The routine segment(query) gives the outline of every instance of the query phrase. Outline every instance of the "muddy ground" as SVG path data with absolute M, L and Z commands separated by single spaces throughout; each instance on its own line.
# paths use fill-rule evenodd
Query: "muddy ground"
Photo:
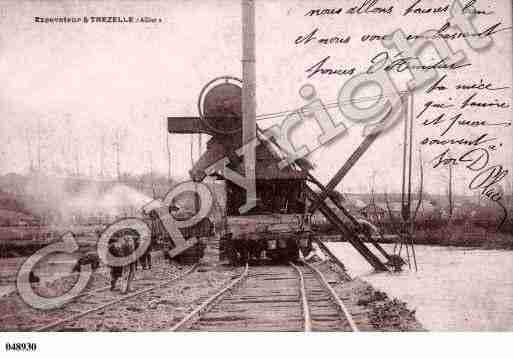
M 195 272 L 171 286 L 166 286 L 89 315 L 75 322 L 64 325 L 60 330 L 81 331 L 164 331 L 169 328 L 210 295 L 214 294 L 223 284 L 227 283 L 240 273 L 242 267 L 232 267 L 219 262 L 217 248 L 208 245 L 205 255 Z M 415 313 L 405 303 L 387 297 L 385 293 L 375 290 L 367 283 L 359 279 L 350 279 L 345 272 L 330 262 L 317 265 L 326 274 L 335 275 L 341 280 L 334 288 L 347 305 L 361 331 L 414 331 L 423 330 L 422 325 L 415 319 Z M 44 316 L 44 312 L 29 308 L 15 292 L 0 299 L 0 318 L 21 310 L 34 317 Z M 76 274 L 47 283 L 42 284 L 36 289 L 40 294 L 46 296 L 53 296 L 63 292 L 72 286 L 76 278 Z M 152 271 L 137 272 L 136 281 L 146 278 L 168 278 L 173 272 L 181 269 L 181 267 L 171 266 L 164 260 L 155 261 Z M 101 288 L 108 285 L 108 269 L 101 268 L 94 275 L 87 289 Z M 3 323 L 8 323 L 0 319 L 0 331 Z

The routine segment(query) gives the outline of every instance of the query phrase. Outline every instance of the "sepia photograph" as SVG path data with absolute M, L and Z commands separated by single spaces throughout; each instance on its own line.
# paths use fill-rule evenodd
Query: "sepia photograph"
M 393 332 L 392 338 L 400 332 L 511 332 L 513 328 L 513 200 L 512 59 L 512 0 L 118 0 L 22 1 L 0 0 L 0 335 L 3 353 L 40 351 L 43 339 L 15 340 L 17 334 L 41 332 L 163 332 L 172 343 L 173 332 L 251 333 L 257 337 L 267 332 Z

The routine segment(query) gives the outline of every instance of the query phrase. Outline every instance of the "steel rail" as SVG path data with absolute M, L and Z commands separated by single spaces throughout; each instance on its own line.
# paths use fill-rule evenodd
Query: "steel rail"
M 99 291 L 109 288 L 110 288 L 110 286 L 106 286 L 104 287 L 103 287 L 92 289 L 81 294 L 76 296 L 75 298 L 77 298 Z M 159 251 L 153 251 L 152 254 L 152 258 L 154 259 L 158 259 L 163 258 L 164 254 L 162 250 L 157 250 Z M 18 294 L 18 290 L 16 286 L 13 290 L 4 294 L 0 295 L 0 301 L 1 301 L 8 296 L 14 293 Z M 15 314 L 8 314 L 10 315 L 0 317 L 0 320 L 14 316 Z M 62 276 L 64 277 L 59 277 L 55 279 L 57 280 L 65 277 L 67 276 Z M 98 268 L 104 268 L 107 266 L 102 265 Z
M 248 277 L 249 270 L 249 266 L 246 262 L 245 268 L 242 274 L 233 280 L 216 293 L 204 301 L 172 327 L 171 326 L 170 331 L 177 331 L 187 326 L 185 324 L 192 324 L 191 319 L 197 315 L 198 317 L 194 322 L 200 319 L 200 314 L 209 310 L 212 308 L 214 303 L 233 288 L 238 284 Z
M 78 295 L 71 300 L 70 303 L 75 301 L 76 299 L 96 293 L 110 288 L 110 285 L 92 289 L 84 292 Z M 22 314 L 30 312 L 34 308 L 27 308 L 13 313 L 2 316 L 0 316 L 0 321 L 21 315 Z M 153 259 L 159 259 L 163 257 L 163 251 L 155 251 L 151 253 Z M 18 294 L 18 289 L 16 288 L 11 292 L 7 294 L 10 295 L 14 293 Z M 0 296 L 0 302 L 4 298 Z
M 333 288 L 328 282 L 322 273 L 316 268 L 307 262 L 302 262 L 315 273 L 320 281 L 329 292 L 333 301 L 337 306 L 340 312 L 343 313 L 345 318 L 349 324 L 353 332 L 358 332 L 359 330 L 354 321 L 349 311 L 342 301 Z
M 300 291 L 303 317 L 304 324 L 303 327 L 305 332 L 312 332 L 312 325 L 310 311 L 307 298 L 306 293 L 305 283 L 303 274 L 300 268 L 291 262 L 289 262 L 291 266 L 295 269 L 298 274 L 299 278 Z
M 106 286 L 93 289 L 87 291 L 78 295 L 71 300 L 71 302 L 75 301 L 76 299 L 96 293 L 110 288 L 110 284 L 109 286 Z M 21 315 L 22 314 L 30 312 L 33 308 L 28 308 L 16 312 L 14 313 L 8 314 L 0 317 L 0 321 L 3 320 Z
M 74 321 L 84 316 L 108 307 L 121 302 L 146 293 L 164 286 L 179 280 L 190 274 L 195 271 L 199 264 L 195 264 L 190 268 L 176 277 L 153 286 L 128 294 L 104 304 L 99 305 L 91 309 L 72 315 L 37 328 L 34 331 L 38 332 L 43 331 L 47 331 L 67 322 Z

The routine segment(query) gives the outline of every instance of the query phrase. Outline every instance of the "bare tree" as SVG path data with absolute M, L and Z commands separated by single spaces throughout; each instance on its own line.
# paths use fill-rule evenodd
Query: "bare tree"
M 149 175 L 150 185 L 152 189 L 152 193 L 154 198 L 156 198 L 156 192 L 154 176 L 153 165 L 153 157 L 152 152 L 151 150 L 147 150 L 146 153 L 148 153 L 149 165 Z
M 443 182 L 446 186 L 444 192 L 441 193 L 446 195 L 447 201 L 447 224 L 450 224 L 454 213 L 454 179 L 455 175 L 454 170 L 454 164 L 451 162 L 445 166 L 447 166 L 447 173 L 441 172 L 439 173 L 439 177 Z M 448 151 L 448 157 L 450 154 Z
M 105 175 L 105 135 L 104 132 L 101 136 L 101 140 L 100 157 L 100 178 L 103 179 L 104 179 Z
M 376 170 L 372 170 L 371 173 L 370 177 L 371 181 L 371 199 L 370 203 L 373 204 L 375 203 L 375 178 L 378 173 L 378 171 Z
M 79 141 L 76 137 L 73 142 L 74 152 L 75 173 L 75 174 L 78 178 L 80 175 L 80 150 Z
M 115 133 L 113 146 L 115 151 L 116 165 L 116 173 L 118 181 L 121 181 L 120 157 L 121 148 L 123 140 L 127 136 L 126 129 L 124 129 L 118 128 Z
M 37 167 L 38 172 L 41 172 L 42 161 L 41 152 L 42 142 L 41 125 L 41 121 L 42 120 L 38 119 L 37 128 L 37 157 L 38 169 Z
M 116 170 L 117 180 L 119 181 L 121 180 L 120 165 L 120 144 L 117 140 L 113 145 L 115 150 L 116 162 Z
M 73 135 L 73 130 L 71 124 L 71 117 L 70 113 L 65 115 L 66 120 L 65 120 L 67 127 L 66 125 L 67 133 L 67 152 L 69 156 L 70 157 L 66 156 L 67 167 L 66 171 L 68 175 L 72 175 L 74 171 L 73 170 L 73 156 L 74 152 Z
M 447 188 L 448 204 L 448 224 L 450 224 L 453 216 L 454 207 L 453 192 L 453 166 L 452 162 L 451 162 L 448 167 L 449 167 L 448 190 Z
M 29 162 L 29 171 L 32 173 L 34 170 L 34 163 L 32 153 L 32 144 L 31 135 L 28 127 L 26 127 L 25 130 L 25 138 L 27 147 L 27 151 Z
M 400 235 L 401 231 L 401 226 L 400 222 L 393 213 L 390 204 L 388 197 L 388 193 L 385 191 L 384 195 L 384 199 L 388 215 L 389 215 L 392 230 L 395 234 Z
M 168 164 L 168 171 L 167 178 L 168 176 L 168 181 L 171 181 L 171 153 L 169 141 L 169 135 L 167 132 L 167 128 L 166 131 L 166 145 Z

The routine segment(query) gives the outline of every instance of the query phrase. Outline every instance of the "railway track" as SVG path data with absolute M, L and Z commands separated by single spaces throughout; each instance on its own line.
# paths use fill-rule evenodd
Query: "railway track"
M 172 331 L 319 331 L 359 331 L 351 314 L 321 271 L 309 264 L 298 265 L 291 263 L 287 266 L 259 266 L 250 268 L 247 264 L 239 275 L 212 295 L 204 300 L 170 329 Z
M 8 316 L 2 317 L 2 331 L 58 331 L 66 328 L 66 324 L 74 322 L 88 315 L 99 311 L 120 303 L 129 301 L 144 294 L 179 281 L 196 270 L 197 265 L 185 267 L 185 268 L 173 274 L 170 278 L 162 279 L 153 279 L 145 278 L 134 281 L 132 285 L 132 292 L 121 295 L 117 292 L 110 292 L 110 286 L 98 288 L 86 292 L 74 300 L 63 307 L 58 309 L 42 311 L 22 311 Z
M 7 320 L 11 318 L 19 317 L 19 316 L 28 314 L 34 311 L 34 309 L 28 308 L 29 309 L 20 310 L 15 312 L 0 316 L 0 323 L 4 323 L 6 319 Z M 96 292 L 104 291 L 110 288 L 110 286 L 103 286 L 101 287 L 92 289 L 85 291 L 74 298 L 74 300 L 92 295 Z
M 291 264 L 299 274 L 300 282 L 304 324 L 304 331 L 340 331 L 340 330 L 357 332 L 359 330 L 350 312 L 322 272 L 311 264 L 305 263 L 302 267 Z

